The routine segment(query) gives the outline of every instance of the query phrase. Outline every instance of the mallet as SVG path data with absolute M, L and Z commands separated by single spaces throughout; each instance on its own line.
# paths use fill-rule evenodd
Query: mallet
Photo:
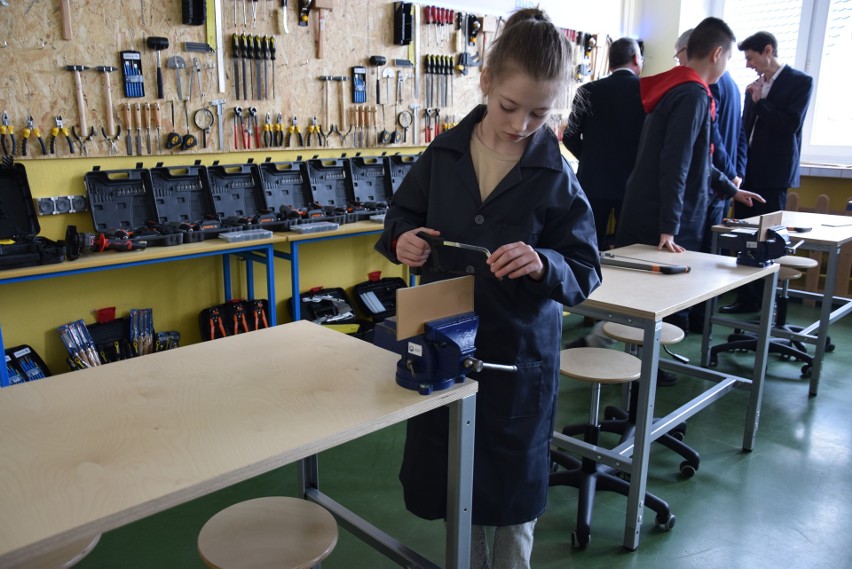
M 169 39 L 162 37 L 148 37 L 146 41 L 147 47 L 156 51 L 157 53 L 157 92 L 159 100 L 164 98 L 163 81 L 161 66 L 161 50 L 169 48 Z

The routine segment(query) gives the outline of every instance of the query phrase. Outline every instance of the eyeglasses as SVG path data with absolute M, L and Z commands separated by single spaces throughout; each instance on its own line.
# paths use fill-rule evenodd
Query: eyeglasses
M 675 62 L 679 62 L 679 60 L 678 56 L 679 56 L 681 52 L 685 51 L 687 48 L 685 47 L 680 48 L 682 49 L 677 50 L 675 54 L 673 55 L 673 59 Z

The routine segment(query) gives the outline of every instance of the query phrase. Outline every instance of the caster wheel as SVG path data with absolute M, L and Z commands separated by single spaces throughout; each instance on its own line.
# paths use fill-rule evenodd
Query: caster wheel
M 802 378 L 810 378 L 812 374 L 812 366 L 811 364 L 807 364 L 801 367 L 801 374 Z
M 580 536 L 576 530 L 572 531 L 571 536 L 572 547 L 576 549 L 584 550 L 588 545 L 591 539 L 590 535 Z
M 685 437 L 684 433 L 680 431 L 672 431 L 670 434 L 673 438 L 679 441 L 683 441 Z
M 831 343 L 828 343 L 826 346 L 825 351 L 828 352 L 833 352 L 835 349 L 835 345 Z
M 673 514 L 664 515 L 658 514 L 655 519 L 655 523 L 666 531 L 670 531 L 675 526 L 676 520 L 676 516 Z
M 692 478 L 695 474 L 698 468 L 698 465 L 693 465 L 687 461 L 683 461 L 680 465 L 680 472 L 683 477 L 688 478 Z
M 715 355 L 711 357 L 708 363 L 709 366 L 712 367 L 716 367 L 718 364 L 718 359 Z

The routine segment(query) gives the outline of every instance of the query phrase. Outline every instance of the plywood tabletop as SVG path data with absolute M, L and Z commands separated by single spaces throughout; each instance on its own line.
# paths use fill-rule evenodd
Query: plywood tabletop
M 736 265 L 736 258 L 689 251 L 678 253 L 658 251 L 656 247 L 641 245 L 632 245 L 608 251 L 623 260 L 637 260 L 663 264 L 687 265 L 691 268 L 690 272 L 681 274 L 668 274 L 607 266 L 603 267 L 603 283 L 579 307 L 578 313 L 585 307 L 647 319 L 657 320 L 777 271 L 777 265 L 761 268 Z
M 789 239 L 794 242 L 801 240 L 810 243 L 832 246 L 839 246 L 852 241 L 852 216 L 846 216 L 795 211 L 782 211 L 782 225 L 789 227 L 809 228 L 812 230 L 805 232 L 789 232 Z M 716 232 L 728 232 L 736 228 L 723 225 L 717 225 L 712 228 Z M 753 217 L 743 220 L 756 226 L 759 222 L 759 217 Z
M 37 552 L 111 529 L 332 447 L 477 392 L 472 380 L 426 397 L 397 386 L 393 377 L 398 356 L 370 344 L 303 321 L 53 377 L 5 389 L 0 394 L 0 539 L 0 567 Z

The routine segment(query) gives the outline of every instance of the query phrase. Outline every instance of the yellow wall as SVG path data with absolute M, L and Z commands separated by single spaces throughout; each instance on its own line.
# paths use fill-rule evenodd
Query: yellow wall
M 828 196 L 830 201 L 830 211 L 834 214 L 845 215 L 846 202 L 852 198 L 852 178 L 801 177 L 800 187 L 796 190 L 799 195 L 799 209 L 813 209 L 816 204 L 816 200 L 819 195 L 824 194 Z
M 223 301 L 222 264 L 219 256 L 183 262 L 175 262 L 13 284 L 0 285 L 0 323 L 6 347 L 29 343 L 42 357 L 54 373 L 66 371 L 66 353 L 55 330 L 61 324 L 80 319 L 90 323 L 94 321 L 94 309 L 115 305 L 118 316 L 126 316 L 130 308 L 154 308 L 154 322 L 157 330 L 179 330 L 183 345 L 200 341 L 198 314 L 202 309 Z M 402 276 L 402 270 L 373 251 L 375 236 L 362 236 L 303 245 L 300 250 L 302 291 L 317 286 L 348 288 L 367 279 L 367 272 L 379 270 L 386 276 Z M 105 169 L 121 169 L 135 166 L 137 160 L 127 157 L 87 159 L 39 160 L 25 162 L 33 197 L 84 194 L 83 176 L 96 164 Z M 38 218 L 45 237 L 62 240 L 67 224 L 76 224 L 81 231 L 92 231 L 91 214 L 83 213 Z M 277 306 L 280 323 L 291 320 L 285 302 L 291 295 L 289 261 L 277 260 L 275 264 Z M 224 164 L 243 164 L 250 156 L 262 161 L 268 156 L 277 161 L 294 160 L 298 153 L 291 151 L 209 155 L 201 157 L 205 165 L 217 159 Z M 245 295 L 243 262 L 232 261 L 234 295 Z M 255 264 L 255 297 L 267 299 L 264 266 Z M 187 157 L 164 156 L 157 158 L 169 165 L 187 164 Z M 302 156 L 339 156 L 338 152 L 310 152 Z M 154 166 L 154 160 L 147 160 L 144 166 Z M 73 268 L 73 262 L 66 262 L 65 268 Z M 421 149 L 409 149 L 413 154 Z

